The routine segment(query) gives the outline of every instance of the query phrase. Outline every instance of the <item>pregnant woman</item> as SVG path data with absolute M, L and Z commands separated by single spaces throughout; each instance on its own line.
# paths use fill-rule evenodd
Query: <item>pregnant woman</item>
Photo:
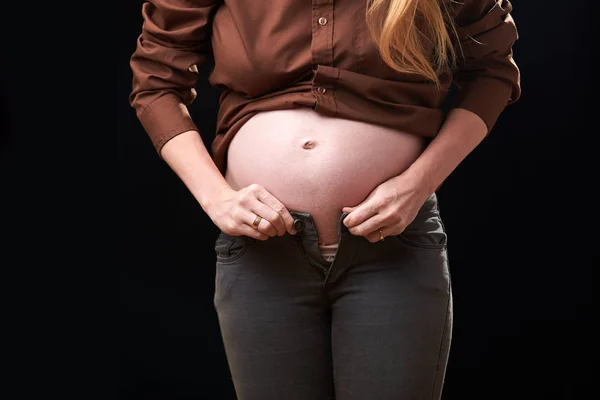
M 520 97 L 520 74 L 511 49 L 518 36 L 509 0 L 262 0 L 150 0 L 142 5 L 144 25 L 131 61 L 133 85 L 130 101 L 159 154 L 181 179 L 221 232 L 215 242 L 216 259 L 215 304 L 233 383 L 239 400 L 291 400 L 440 399 L 450 346 L 452 326 L 452 294 L 448 268 L 447 239 L 434 191 L 493 128 L 503 109 Z M 209 83 L 220 91 L 217 130 L 210 156 L 186 108 L 194 99 L 199 67 L 210 66 Z M 444 105 L 452 81 L 458 90 L 446 112 Z

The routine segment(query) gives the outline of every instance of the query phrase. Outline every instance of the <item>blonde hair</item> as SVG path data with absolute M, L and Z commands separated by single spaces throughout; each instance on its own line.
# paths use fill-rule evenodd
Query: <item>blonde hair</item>
M 366 23 L 383 61 L 392 68 L 400 72 L 418 74 L 432 81 L 440 88 L 439 73 L 443 68 L 453 68 L 457 61 L 454 40 L 458 35 L 450 10 L 446 3 L 450 0 L 369 0 L 366 11 Z M 428 54 L 425 41 L 429 42 L 433 52 Z

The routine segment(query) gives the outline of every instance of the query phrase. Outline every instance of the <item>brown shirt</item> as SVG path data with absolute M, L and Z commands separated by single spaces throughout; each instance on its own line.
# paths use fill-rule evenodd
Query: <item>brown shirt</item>
M 512 45 L 519 37 L 511 14 L 512 4 L 507 0 L 448 0 L 457 25 L 465 59 L 456 70 L 440 72 L 441 91 L 420 76 L 395 71 L 381 60 L 365 24 L 366 0 L 315 0 L 309 1 L 287 0 L 268 1 L 232 0 L 151 0 L 144 3 L 142 9 L 144 24 L 130 63 L 133 73 L 133 89 L 129 100 L 158 152 L 170 138 L 189 130 L 198 130 L 186 109 L 196 96 L 195 88 L 198 78 L 197 67 L 214 59 L 214 67 L 210 70 L 209 83 L 220 91 L 215 140 L 212 145 L 213 159 L 220 171 L 225 174 L 227 148 L 236 132 L 249 118 L 261 111 L 309 107 L 322 114 L 391 127 L 427 137 L 435 137 L 443 122 L 441 106 L 452 80 L 459 89 L 454 107 L 470 110 L 480 116 L 490 131 L 504 108 L 520 97 L 520 72 L 512 57 Z

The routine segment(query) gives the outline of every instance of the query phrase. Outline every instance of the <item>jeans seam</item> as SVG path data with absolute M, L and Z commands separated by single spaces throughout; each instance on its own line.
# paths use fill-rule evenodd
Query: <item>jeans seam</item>
M 354 248 L 352 256 L 343 270 L 338 275 L 337 279 L 341 278 L 342 274 L 346 272 L 351 266 L 360 250 L 361 244 L 361 240 L 356 248 Z M 329 280 L 336 271 L 333 270 L 333 262 L 329 269 L 328 268 L 322 287 L 324 293 L 327 290 L 326 285 L 335 283 L 335 279 Z M 341 237 L 340 239 L 337 244 L 341 244 Z M 349 247 L 347 243 L 345 247 Z M 337 253 L 335 258 L 337 259 Z M 346 243 L 348 240 L 346 238 Z M 339 247 L 337 251 L 339 252 Z M 336 261 L 334 258 L 334 262 Z
M 238 254 L 232 257 L 226 257 L 224 258 L 219 255 L 219 253 L 216 253 L 216 259 L 218 263 L 226 264 L 233 263 L 243 256 L 246 252 L 251 242 L 244 238 L 240 238 L 244 240 L 244 244 L 242 248 Z M 231 248 L 240 237 L 233 236 L 225 234 L 223 235 L 228 236 L 232 239 L 227 248 L 228 255 L 231 249 Z
M 315 265 L 311 259 L 307 256 L 303 246 L 301 242 L 302 238 L 293 238 L 297 240 L 295 241 L 294 241 L 296 245 L 299 249 L 302 256 L 309 264 L 310 265 L 318 270 L 322 273 L 326 273 L 324 272 L 328 271 L 321 266 Z
M 215 275 L 215 290 L 213 296 L 213 306 L 218 313 L 220 309 L 219 306 L 225 299 L 230 293 L 233 289 L 234 284 L 236 284 L 240 277 L 240 273 L 239 269 L 234 270 L 236 271 L 231 271 L 231 268 L 226 268 L 234 263 L 229 264 L 221 263 L 218 260 L 216 264 Z M 219 278 L 223 279 L 223 274 L 234 274 L 229 285 L 226 291 L 221 290 L 222 285 L 218 285 L 217 280 Z M 225 267 L 225 271 L 223 270 Z
M 406 238 L 402 233 L 394 236 L 397 238 L 406 246 L 412 248 L 426 250 L 441 250 L 447 247 L 447 240 L 442 244 L 424 244 L 418 243 Z
M 451 296 L 450 292 L 451 290 L 450 283 L 448 283 L 448 288 L 449 292 L 447 301 L 446 306 L 446 312 L 444 316 L 444 324 L 441 337 L 436 368 L 434 375 L 434 377 L 431 394 L 431 399 L 434 399 L 435 390 L 437 386 L 437 381 L 439 373 L 439 370 L 442 353 L 444 340 L 445 336 L 448 326 L 448 314 L 450 311 L 450 300 Z

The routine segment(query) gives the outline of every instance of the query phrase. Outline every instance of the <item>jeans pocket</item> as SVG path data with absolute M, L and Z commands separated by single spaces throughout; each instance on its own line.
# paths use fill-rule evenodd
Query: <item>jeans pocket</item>
M 441 217 L 437 211 L 428 211 L 426 212 L 419 212 L 413 221 L 407 226 L 403 232 L 396 236 L 402 244 L 409 247 L 421 249 L 444 249 L 447 245 L 447 235 Z
M 245 236 L 235 236 L 229 235 L 221 231 L 216 240 L 214 247 L 218 264 L 219 263 L 230 263 L 235 261 L 242 257 L 250 244 L 255 239 Z

